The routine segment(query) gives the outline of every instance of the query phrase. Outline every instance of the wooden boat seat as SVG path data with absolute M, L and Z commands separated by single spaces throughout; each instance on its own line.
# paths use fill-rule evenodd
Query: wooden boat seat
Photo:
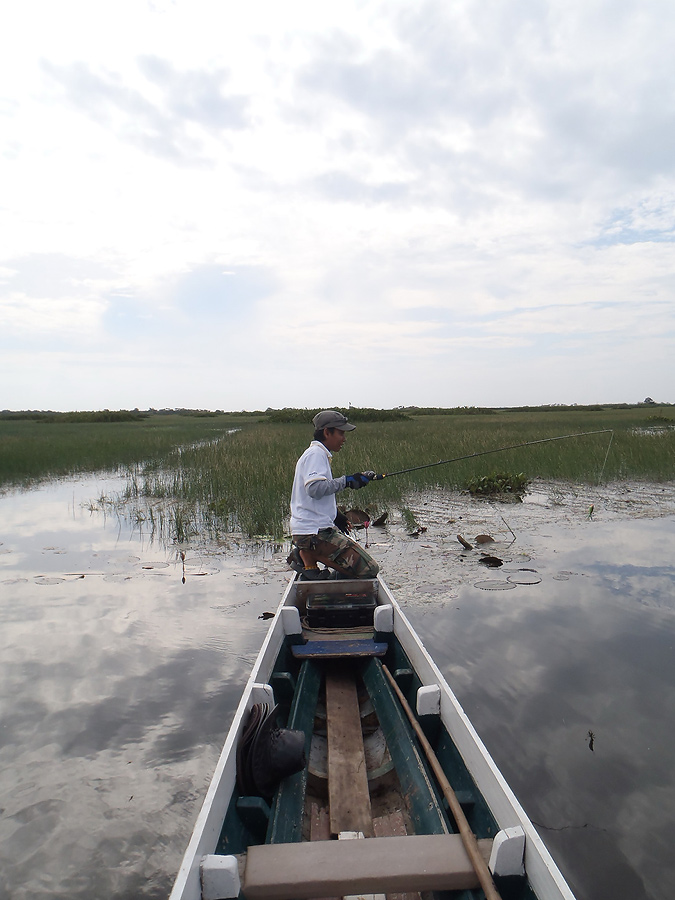
M 369 639 L 343 640 L 310 640 L 305 643 L 292 646 L 291 651 L 294 657 L 301 659 L 319 658 L 324 659 L 352 657 L 380 657 L 386 654 L 388 647 L 387 643 L 374 641 Z
M 421 835 L 386 837 L 357 840 L 336 840 L 281 844 L 267 844 L 249 847 L 241 889 L 248 900 L 305 900 L 309 898 L 338 897 L 363 893 L 387 893 L 411 891 L 476 889 L 479 882 L 459 835 Z M 492 840 L 478 840 L 480 851 L 488 861 Z

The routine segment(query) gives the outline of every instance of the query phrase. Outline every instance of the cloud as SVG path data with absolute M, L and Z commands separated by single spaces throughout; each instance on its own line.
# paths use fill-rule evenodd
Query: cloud
M 648 11 L 634 0 L 506 5 L 490 0 L 404 4 L 346 2 L 337 7 L 296 3 L 218 16 L 209 2 L 196 9 L 180 1 L 159 7 L 105 6 L 106 33 L 87 28 L 87 43 L 52 15 L 50 41 L 26 29 L 13 57 L 0 59 L 7 73 L 21 67 L 10 99 L 0 104 L 7 139 L 0 149 L 8 174 L 0 213 L 6 232 L 2 301 L 9 334 L 42 351 L 52 335 L 73 354 L 71 386 L 79 377 L 77 358 L 92 363 L 65 326 L 94 352 L 107 376 L 135 364 L 138 381 L 154 385 L 161 370 L 165 393 L 149 405 L 173 405 L 170 374 L 180 353 L 182 393 L 188 377 L 199 394 L 206 382 L 199 374 L 206 358 L 214 384 L 246 365 L 244 349 L 255 334 L 258 372 L 248 366 L 235 407 L 264 407 L 276 401 L 306 405 L 303 371 L 330 358 L 339 334 L 343 379 L 358 386 L 360 374 L 370 372 L 371 405 L 387 405 L 404 380 L 413 404 L 470 366 L 466 402 L 490 406 L 497 385 L 511 381 L 525 394 L 536 388 L 527 366 L 541 370 L 544 352 L 555 355 L 549 373 L 535 379 L 543 400 L 623 399 L 635 385 L 612 361 L 612 348 L 662 384 L 675 283 L 672 266 L 673 138 L 672 8 L 660 0 Z M 90 275 L 63 274 L 64 259 L 90 261 Z M 284 349 L 303 341 L 302 364 Z M 585 372 L 564 373 L 581 356 Z M 21 285 L 14 275 L 16 260 L 24 260 Z M 104 405 L 139 405 L 133 397 Z M 30 406 L 60 405 L 35 398 Z M 510 390 L 512 404 L 528 402 Z
M 56 338 L 76 341 L 93 330 L 104 305 L 100 295 L 101 287 L 110 285 L 113 276 L 108 266 L 103 263 L 56 253 L 36 253 L 8 260 L 0 273 L 0 313 L 3 323 L 2 343 L 8 346 L 35 346 Z
M 640 198 L 634 207 L 626 206 L 611 211 L 605 222 L 601 224 L 597 238 L 591 242 L 596 246 L 609 246 L 615 244 L 629 244 L 653 242 L 666 242 L 671 243 L 675 241 L 675 220 L 673 216 L 673 208 L 675 204 L 675 197 L 671 194 L 657 193 L 649 197 Z
M 217 132 L 245 128 L 249 124 L 248 113 L 248 99 L 240 95 L 224 95 L 223 90 L 229 77 L 227 70 L 220 68 L 205 70 L 191 70 L 180 73 L 166 60 L 153 56 L 144 56 L 139 59 L 139 66 L 149 81 L 156 85 L 163 91 L 167 107 L 177 119 L 197 123 L 211 131 Z
M 73 291 L 96 280 L 108 279 L 113 275 L 110 266 L 98 261 L 56 253 L 38 253 L 15 258 L 7 261 L 0 273 L 0 291 L 18 292 L 26 296 L 38 298 L 48 295 L 55 299 L 71 296 Z
M 226 267 L 218 264 L 209 264 L 198 267 L 176 279 L 169 292 L 171 298 L 178 308 L 189 314 L 204 315 L 210 318 L 224 318 L 232 322 L 255 316 L 254 305 L 274 292 L 276 284 L 272 272 L 263 267 L 245 266 Z
M 235 353 L 244 352 L 245 335 L 257 327 L 260 302 L 271 297 L 276 289 L 275 275 L 265 267 L 246 266 L 230 267 L 210 263 L 196 266 L 184 272 L 165 277 L 144 291 L 127 293 L 119 291 L 106 295 L 106 308 L 101 320 L 102 330 L 110 337 L 124 337 L 125 341 L 141 347 L 144 341 L 161 339 L 166 347 L 178 348 L 185 354 L 194 352 L 197 346 L 212 348 L 214 344 Z M 190 365 L 185 356 L 183 365 Z
M 616 9 L 600 2 L 582 13 L 568 6 L 523 4 L 516 8 L 483 1 L 449 5 L 427 2 L 392 14 L 384 24 L 382 40 L 336 32 L 315 44 L 315 56 L 297 76 L 303 93 L 324 99 L 313 108 L 317 121 L 325 124 L 349 110 L 363 119 L 355 141 L 386 158 L 393 158 L 430 187 L 423 199 L 457 202 L 459 186 L 473 185 L 464 208 L 471 208 L 481 188 L 498 201 L 495 189 L 516 191 L 520 196 L 567 202 L 588 190 L 588 178 L 596 178 L 592 193 L 614 191 L 617 185 L 651 187 L 657 173 L 672 175 L 675 157 L 669 149 L 675 140 L 675 99 L 663 86 L 669 81 L 667 43 L 663 39 L 661 18 L 641 15 L 632 3 Z M 666 33 L 673 32 L 672 16 L 665 17 Z M 604 32 L 606 44 L 598 46 L 598 33 Z
M 247 99 L 241 96 L 222 93 L 228 78 L 225 69 L 178 71 L 168 62 L 152 55 L 139 58 L 139 68 L 147 79 L 138 86 L 130 86 L 124 77 L 116 73 L 94 71 L 88 64 L 77 62 L 67 65 L 58 65 L 45 60 L 42 64 L 43 72 L 60 88 L 68 102 L 78 111 L 144 152 L 183 165 L 200 165 L 213 162 L 211 152 L 207 149 L 203 131 L 218 137 L 221 133 L 247 127 Z M 190 126 L 199 126 L 194 133 Z
M 345 172 L 334 171 L 322 173 L 313 181 L 317 190 L 326 200 L 363 204 L 405 201 L 409 196 L 410 188 L 407 184 L 392 182 L 368 183 Z

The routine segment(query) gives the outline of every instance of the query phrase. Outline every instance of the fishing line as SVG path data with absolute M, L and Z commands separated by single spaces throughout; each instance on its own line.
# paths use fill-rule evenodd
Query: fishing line
M 610 439 L 605 457 L 598 481 L 598 484 L 601 484 L 604 474 L 604 472 L 610 450 L 612 443 L 614 435 L 614 431 L 612 429 Z
M 437 462 L 416 466 L 390 473 L 377 474 L 371 480 L 378 480 L 419 470 L 479 457 L 490 454 L 502 452 L 534 445 L 578 437 L 601 434 L 610 433 L 611 437 L 603 465 L 600 478 L 602 477 L 614 434 L 614 430 L 608 429 L 576 433 L 524 442 L 510 446 L 481 451 Z

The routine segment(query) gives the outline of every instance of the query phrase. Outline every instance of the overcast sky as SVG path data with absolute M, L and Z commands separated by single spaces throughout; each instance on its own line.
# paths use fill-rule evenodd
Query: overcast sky
M 220 2 L 213 0 L 23 0 L 4 11 L 0 49 L 0 409 L 61 409 L 194 407 L 231 410 L 291 406 L 488 405 L 657 401 L 675 402 L 675 6 L 671 0 L 471 0 Z

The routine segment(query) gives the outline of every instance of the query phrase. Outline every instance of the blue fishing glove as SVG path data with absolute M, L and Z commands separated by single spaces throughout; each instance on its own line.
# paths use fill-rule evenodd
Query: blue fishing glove
M 346 487 L 348 487 L 356 490 L 361 488 L 368 484 L 371 478 L 376 473 L 362 473 L 364 472 L 346 476 Z

